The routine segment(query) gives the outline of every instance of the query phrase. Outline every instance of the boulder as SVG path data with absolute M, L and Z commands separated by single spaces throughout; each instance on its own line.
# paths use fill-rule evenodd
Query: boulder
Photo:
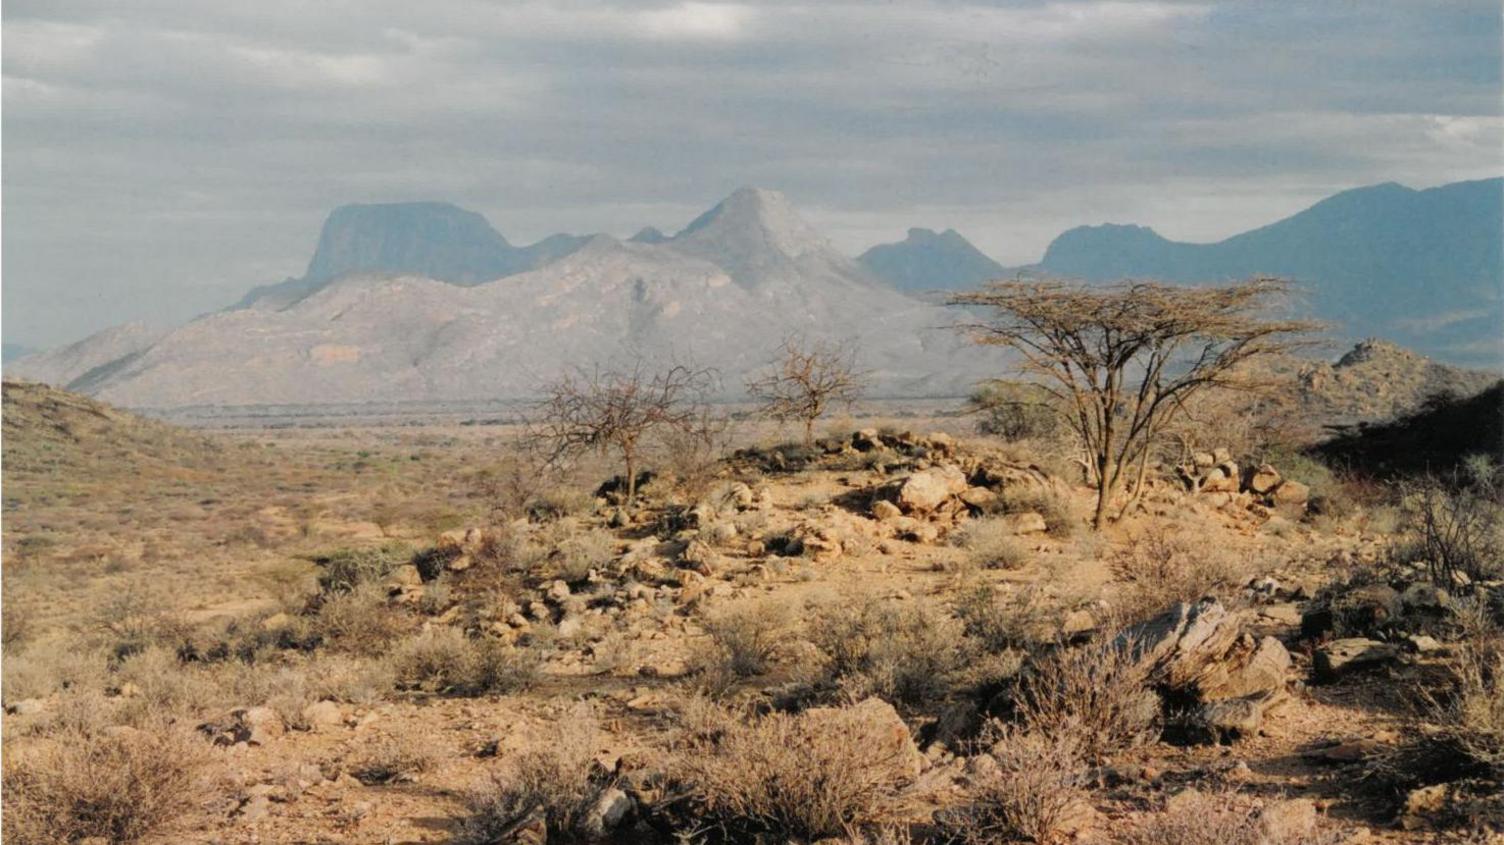
M 1047 530 L 1047 524 L 1043 516 L 1031 511 L 1008 514 L 999 517 L 999 521 L 1010 534 L 1019 535 L 1043 532 Z
M 902 516 L 902 512 L 898 506 L 891 502 L 884 500 L 879 500 L 874 502 L 871 508 L 872 516 L 880 522 L 891 522 L 898 519 Z
M 345 718 L 343 708 L 335 701 L 324 700 L 307 705 L 302 711 L 301 716 L 311 729 L 316 731 L 343 726 Z
M 1276 504 L 1298 506 L 1304 505 L 1308 502 L 1310 495 L 1309 487 L 1304 483 L 1293 480 L 1286 480 L 1273 490 L 1273 499 Z
M 1204 492 L 1218 492 L 1233 493 L 1238 492 L 1238 466 L 1234 463 L 1229 462 L 1212 467 L 1201 477 L 1200 490 Z
M 1266 496 L 1274 492 L 1277 487 L 1281 485 L 1282 477 L 1272 465 L 1264 464 L 1256 468 L 1250 469 L 1244 483 L 1244 489 L 1257 495 Z
M 938 466 L 916 472 L 909 476 L 901 485 L 898 492 L 897 503 L 907 513 L 926 514 L 936 509 L 951 496 L 961 494 L 968 486 L 965 475 L 955 466 Z
M 633 801 L 623 790 L 613 787 L 603 791 L 586 812 L 580 823 L 580 834 L 588 841 L 603 839 L 619 826 L 630 813 L 634 807 Z
M 994 506 L 1001 497 L 996 492 L 985 487 L 970 487 L 959 494 L 960 501 L 975 511 L 985 511 Z
M 1313 667 L 1319 679 L 1332 680 L 1357 671 L 1373 669 L 1391 663 L 1399 657 L 1399 649 L 1394 645 L 1363 638 L 1346 638 L 1332 641 L 1318 649 L 1313 656 Z

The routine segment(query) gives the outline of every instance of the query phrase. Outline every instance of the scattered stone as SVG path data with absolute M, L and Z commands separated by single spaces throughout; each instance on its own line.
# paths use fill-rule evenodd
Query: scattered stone
M 886 500 L 878 500 L 872 504 L 871 510 L 873 517 L 880 522 L 892 522 L 902 517 L 902 512 L 898 506 L 893 503 Z
M 1272 493 L 1280 486 L 1282 478 L 1279 472 L 1272 466 L 1267 463 L 1254 469 L 1250 469 L 1244 484 L 1244 489 L 1257 495 L 1266 496 Z
M 302 720 L 309 725 L 312 730 L 316 731 L 343 726 L 345 721 L 345 715 L 342 707 L 337 702 L 326 700 L 310 704 L 301 711 Z
M 604 791 L 585 814 L 581 824 L 581 832 L 587 840 L 595 840 L 603 838 L 618 827 L 633 809 L 634 805 L 631 799 L 623 790 L 614 787 Z
M 1273 501 L 1279 505 L 1304 505 L 1308 502 L 1310 494 L 1309 486 L 1301 482 L 1287 479 L 1277 486 L 1273 492 Z
M 1043 516 L 1035 512 L 1030 511 L 1002 515 L 999 519 L 1002 525 L 1011 533 L 1015 535 L 1022 535 L 1036 533 L 1041 533 L 1047 530 L 1047 523 Z
M 1316 650 L 1313 659 L 1313 667 L 1319 680 L 1332 680 L 1355 671 L 1371 669 L 1386 665 L 1397 659 L 1399 651 L 1395 645 L 1362 638 L 1347 638 L 1333 641 Z

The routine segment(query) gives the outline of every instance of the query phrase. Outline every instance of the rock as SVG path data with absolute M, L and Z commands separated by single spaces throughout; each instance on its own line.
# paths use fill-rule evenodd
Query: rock
M 1400 596 L 1401 605 L 1405 611 L 1414 611 L 1435 612 L 1444 611 L 1452 607 L 1452 600 L 1450 595 L 1447 591 L 1428 582 L 1421 581 L 1410 584 Z
M 922 544 L 932 544 L 938 539 L 939 531 L 934 525 L 911 517 L 901 517 L 892 523 L 896 536 L 907 541 Z
M 316 731 L 343 726 L 345 719 L 343 708 L 335 701 L 324 700 L 307 705 L 301 712 L 301 716 L 311 729 Z
M 1192 462 L 1196 468 L 1209 468 L 1215 466 L 1217 461 L 1214 455 L 1208 452 L 1197 452 L 1192 455 Z
M 960 500 L 970 508 L 976 511 L 985 511 L 994 506 L 1000 498 L 999 494 L 987 487 L 970 487 L 959 494 Z
M 1370 669 L 1385 665 L 1397 659 L 1399 651 L 1396 646 L 1363 638 L 1349 638 L 1332 641 L 1318 649 L 1313 656 L 1313 667 L 1319 679 L 1332 680 L 1355 671 Z
M 898 491 L 897 502 L 901 509 L 908 513 L 927 514 L 941 505 L 949 497 L 963 492 L 968 486 L 965 475 L 956 467 L 947 465 L 919 471 L 912 474 L 903 482 Z
M 1250 469 L 1243 485 L 1244 489 L 1257 495 L 1266 496 L 1272 493 L 1280 485 L 1282 478 L 1277 470 L 1269 464 L 1264 464 L 1255 469 Z
M 1405 637 L 1406 643 L 1413 652 L 1420 654 L 1431 654 L 1446 651 L 1448 647 L 1431 636 L 1411 634 Z
M 581 822 L 581 833 L 587 841 L 602 839 L 618 827 L 634 808 L 632 800 L 623 790 L 614 787 L 604 791 L 586 812 Z
M 1449 795 L 1449 785 L 1444 782 L 1412 790 L 1407 796 L 1400 820 L 1401 827 L 1407 830 L 1416 830 L 1429 825 L 1431 818 L 1442 812 L 1447 807 Z
M 1002 515 L 999 519 L 1000 523 L 1011 533 L 1015 535 L 1021 535 L 1035 533 L 1041 533 L 1047 530 L 1047 524 L 1043 516 L 1035 512 L 1030 511 Z
M 465 571 L 472 567 L 473 563 L 473 559 L 467 554 L 462 554 L 449 560 L 446 565 L 447 571 L 460 572 Z
M 545 594 L 548 599 L 556 603 L 561 603 L 568 599 L 573 594 L 567 582 L 560 580 L 554 580 L 548 586 Z
M 1202 477 L 1200 485 L 1200 491 L 1208 493 L 1234 493 L 1238 491 L 1238 469 L 1236 464 L 1230 463 L 1217 465 L 1206 472 Z
M 261 706 L 234 712 L 239 720 L 249 731 L 246 741 L 250 744 L 261 745 L 274 738 L 282 736 L 285 732 L 285 726 L 282 717 L 270 707 Z
M 1069 638 L 1090 632 L 1097 628 L 1097 619 L 1091 612 L 1085 609 L 1076 609 L 1067 613 L 1062 621 L 1061 630 L 1062 635 Z
M 766 553 L 766 544 L 761 540 L 750 540 L 745 547 L 746 554 L 750 557 L 763 557 Z
M 1232 462 L 1232 455 L 1229 449 L 1225 447 L 1216 447 L 1212 453 L 1212 460 L 1217 464 L 1223 464 Z
M 9 705 L 4 709 L 10 714 L 23 716 L 32 715 L 43 712 L 46 708 L 44 702 L 35 698 L 21 699 Z
M 884 448 L 879 433 L 876 429 L 860 429 L 852 435 L 852 446 L 859 451 L 865 452 Z
M 872 516 L 880 522 L 891 522 L 898 519 L 902 516 L 902 512 L 898 506 L 891 502 L 884 500 L 879 500 L 874 502 L 871 508 Z
M 395 567 L 389 574 L 385 582 L 388 589 L 392 591 L 399 591 L 405 588 L 422 586 L 422 577 L 416 565 L 410 564 Z
M 681 562 L 700 574 L 708 576 L 714 575 L 717 557 L 713 548 L 707 543 L 699 539 L 693 539 L 686 545 L 680 556 Z
M 267 617 L 260 622 L 260 627 L 263 631 L 272 632 L 283 630 L 293 625 L 292 619 L 286 612 L 279 612 Z
M 1254 735 L 1262 722 L 1264 713 L 1270 702 L 1262 696 L 1245 697 L 1211 702 L 1201 707 L 1197 714 L 1197 722 L 1220 740 Z
M 1294 603 L 1282 603 L 1264 606 L 1257 609 L 1260 616 L 1274 623 L 1294 627 L 1302 625 L 1303 615 L 1298 605 Z
M 1394 589 L 1385 584 L 1367 584 L 1355 588 L 1335 597 L 1331 602 L 1331 609 L 1336 619 L 1340 619 L 1342 631 L 1369 631 L 1384 627 L 1401 616 L 1403 607 L 1400 596 Z
M 1273 496 L 1274 502 L 1279 505 L 1304 505 L 1308 502 L 1310 494 L 1309 487 L 1304 483 L 1293 480 L 1285 480 L 1274 489 Z
M 570 615 L 561 620 L 558 624 L 556 630 L 558 636 L 566 640 L 570 640 L 576 638 L 583 631 L 583 621 L 581 617 L 577 615 Z

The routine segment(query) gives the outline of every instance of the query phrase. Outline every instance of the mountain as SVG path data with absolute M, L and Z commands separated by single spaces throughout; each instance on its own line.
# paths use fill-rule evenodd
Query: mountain
M 655 227 L 651 226 L 645 226 L 629 239 L 630 242 L 653 244 L 661 243 L 668 240 L 668 236 Z
M 200 317 L 121 359 L 87 381 L 86 392 L 112 403 L 136 407 L 201 405 L 519 398 L 534 395 L 542 382 L 573 366 L 612 365 L 637 355 L 651 361 L 688 360 L 720 370 L 726 397 L 740 395 L 745 375 L 762 365 L 781 340 L 795 333 L 853 343 L 878 395 L 957 395 L 1000 367 L 999 354 L 992 349 L 962 349 L 947 312 L 890 289 L 832 248 L 777 192 L 741 188 L 673 237 L 658 243 L 624 242 L 599 234 L 574 251 L 536 269 L 482 284 L 464 285 L 416 274 L 345 273 L 279 309 L 240 308 Z
M 987 281 L 1002 278 L 1006 273 L 1005 268 L 975 248 L 968 240 L 951 228 L 940 234 L 925 228 L 910 228 L 904 241 L 874 246 L 858 257 L 857 261 L 872 274 L 900 290 L 916 293 L 925 291 L 971 289 Z
M 4 343 L 0 345 L 0 363 L 7 363 L 25 357 L 34 353 L 39 350 L 19 344 Z
M 128 323 L 108 328 L 70 345 L 25 356 L 7 366 L 7 377 L 14 375 L 70 390 L 87 391 L 91 385 L 108 375 L 112 368 L 123 364 L 153 345 L 165 332 L 137 323 Z
M 1093 281 L 1146 277 L 1179 282 L 1223 281 L 1261 273 L 1290 277 L 1305 288 L 1313 311 L 1347 336 L 1382 335 L 1436 357 L 1464 364 L 1500 366 L 1504 355 L 1504 179 L 1495 178 L 1417 190 L 1390 183 L 1342 192 L 1275 223 L 1210 244 L 1177 243 L 1141 226 L 1107 225 L 1074 228 L 1057 237 L 1033 271 Z
M 335 209 L 326 219 L 314 254 L 303 277 L 253 289 L 236 307 L 282 308 L 343 276 L 356 273 L 422 276 L 458 285 L 474 285 L 529 270 L 574 251 L 585 243 L 586 237 L 559 234 L 525 247 L 514 247 L 480 214 L 443 202 L 405 202 L 401 203 L 345 205 Z

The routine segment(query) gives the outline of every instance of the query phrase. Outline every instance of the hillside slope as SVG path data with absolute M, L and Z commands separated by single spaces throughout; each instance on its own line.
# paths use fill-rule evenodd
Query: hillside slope
M 965 238 L 951 228 L 939 233 L 924 228 L 910 228 L 904 241 L 873 246 L 856 259 L 869 272 L 900 290 L 913 293 L 937 290 L 957 290 L 974 288 L 984 282 L 1001 278 L 1007 273 L 1004 267 L 981 252 Z

